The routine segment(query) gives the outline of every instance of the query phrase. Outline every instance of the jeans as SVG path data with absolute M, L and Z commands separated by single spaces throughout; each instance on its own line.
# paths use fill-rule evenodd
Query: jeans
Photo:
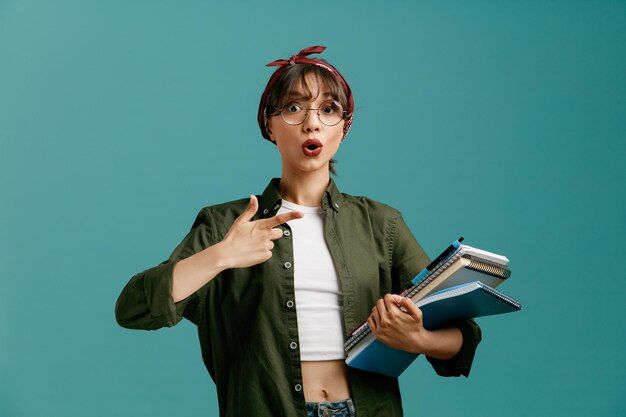
M 347 400 L 335 402 L 307 402 L 306 405 L 307 417 L 356 417 L 356 414 L 354 404 L 351 398 L 347 399 Z

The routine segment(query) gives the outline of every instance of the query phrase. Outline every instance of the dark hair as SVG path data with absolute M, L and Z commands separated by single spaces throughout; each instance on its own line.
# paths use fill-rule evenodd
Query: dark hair
M 328 89 L 334 100 L 338 101 L 345 110 L 349 108 L 348 99 L 341 80 L 333 73 L 317 65 L 311 64 L 296 64 L 290 66 L 283 71 L 277 79 L 275 83 L 269 91 L 266 108 L 267 116 L 276 115 L 276 111 L 284 105 L 284 99 L 290 96 L 296 89 L 298 85 L 304 90 L 299 93 L 304 93 L 304 99 L 309 100 L 314 97 L 315 92 L 307 79 L 309 75 L 313 76 L 317 81 L 318 85 L 324 84 Z M 329 169 L 332 174 L 336 175 L 336 171 L 333 165 L 337 160 L 330 159 Z M 348 117 L 351 115 L 346 115 L 343 117 Z

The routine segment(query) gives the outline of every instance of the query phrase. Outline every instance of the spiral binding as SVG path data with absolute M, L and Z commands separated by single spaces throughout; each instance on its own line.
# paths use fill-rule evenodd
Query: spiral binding
M 476 259 L 474 256 L 465 254 L 461 257 L 470 260 L 470 264 L 466 268 L 498 277 L 504 279 L 508 279 L 511 275 L 511 271 L 508 267 L 501 265 L 496 265 L 485 262 L 481 260 Z
M 476 283 L 480 286 L 481 290 L 482 290 L 513 306 L 518 310 L 522 308 L 521 303 L 515 299 L 492 288 L 486 285 L 481 282 L 477 281 Z

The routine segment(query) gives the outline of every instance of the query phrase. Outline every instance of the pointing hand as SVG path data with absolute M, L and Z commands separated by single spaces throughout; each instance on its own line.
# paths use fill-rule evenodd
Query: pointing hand
M 270 218 L 253 221 L 251 220 L 258 210 L 258 201 L 256 196 L 251 195 L 249 204 L 245 211 L 236 219 L 223 239 L 220 243 L 227 260 L 226 262 L 229 268 L 240 268 L 247 267 L 262 263 L 271 258 L 274 245 L 273 241 L 283 237 L 282 229 L 275 227 L 291 220 L 302 218 L 303 214 L 299 212 L 289 212 L 274 216 Z

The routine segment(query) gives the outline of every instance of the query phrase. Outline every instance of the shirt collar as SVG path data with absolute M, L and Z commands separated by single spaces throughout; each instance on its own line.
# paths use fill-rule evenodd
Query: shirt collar
M 262 218 L 273 217 L 280 208 L 282 204 L 282 198 L 278 191 L 278 186 L 280 182 L 280 178 L 273 178 L 269 183 L 261 196 L 259 203 L 259 216 Z M 323 195 L 321 205 L 323 209 L 332 208 L 335 212 L 339 211 L 343 197 L 332 178 L 331 178 L 328 186 Z

